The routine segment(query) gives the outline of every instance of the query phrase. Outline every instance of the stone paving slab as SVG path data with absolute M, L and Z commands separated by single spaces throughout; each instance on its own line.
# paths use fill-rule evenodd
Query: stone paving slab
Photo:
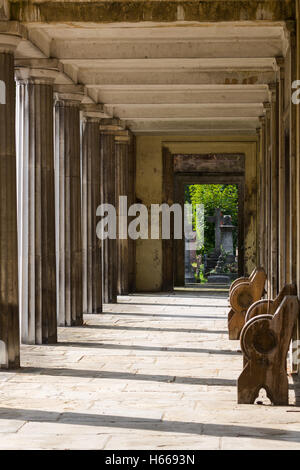
M 59 344 L 48 346 L 22 346 L 22 369 L 12 372 L 0 371 L 0 449 L 260 449 L 300 449 L 300 389 L 297 381 L 290 380 L 290 407 L 280 407 L 253 405 L 236 405 L 236 380 L 242 370 L 242 358 L 238 341 L 229 341 L 227 333 L 227 295 L 223 293 L 212 294 L 175 292 L 175 294 L 155 294 L 124 296 L 118 299 L 118 304 L 105 305 L 104 314 L 84 316 L 84 327 L 59 328 Z

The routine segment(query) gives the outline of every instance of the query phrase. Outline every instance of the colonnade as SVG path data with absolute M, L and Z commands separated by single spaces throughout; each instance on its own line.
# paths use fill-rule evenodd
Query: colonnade
M 100 203 L 111 203 L 116 207 L 119 195 L 127 195 L 131 204 L 134 198 L 134 145 L 131 133 L 121 127 L 119 122 L 105 118 L 101 108 L 95 104 L 83 103 L 84 94 L 81 86 L 54 83 L 59 71 L 55 60 L 47 59 L 28 61 L 14 59 L 14 53 L 20 38 L 16 35 L 0 35 L 0 79 L 5 85 L 6 103 L 0 107 L 0 293 L 1 297 L 0 320 L 0 368 L 14 368 L 20 366 L 20 340 L 26 344 L 45 344 L 57 342 L 57 326 L 80 326 L 83 322 L 83 313 L 102 313 L 102 302 L 114 302 L 118 293 L 126 294 L 133 286 L 134 257 L 131 242 L 127 240 L 106 240 L 102 242 L 96 236 L 96 210 Z

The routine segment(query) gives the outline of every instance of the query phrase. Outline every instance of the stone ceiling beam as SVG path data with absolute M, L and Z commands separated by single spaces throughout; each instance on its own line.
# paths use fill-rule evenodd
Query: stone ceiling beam
M 177 134 L 182 134 L 186 132 L 194 132 L 196 133 L 200 131 L 207 132 L 205 131 L 218 133 L 216 132 L 230 131 L 234 133 L 235 131 L 250 132 L 256 132 L 256 129 L 259 125 L 259 118 L 217 118 L 211 119 L 197 118 L 189 119 L 171 118 L 149 119 L 143 118 L 145 119 L 131 119 L 125 120 L 125 124 L 130 130 L 136 134 L 140 133 L 155 132 L 159 134 L 161 132 L 177 132 Z
M 104 107 L 110 115 L 119 117 L 121 119 L 148 118 L 175 118 L 179 116 L 182 118 L 229 117 L 241 118 L 246 117 L 259 117 L 263 112 L 263 103 L 256 103 L 243 105 L 239 104 L 234 105 L 224 104 L 194 104 L 176 104 L 172 105 L 168 104 L 158 104 L 154 105 L 148 104 L 136 105 L 132 104 L 107 106 Z
M 221 85 L 232 84 L 237 85 L 258 84 L 268 84 L 274 82 L 274 71 L 245 71 L 241 70 L 237 71 L 200 71 L 196 68 L 192 69 L 182 69 L 178 68 L 168 69 L 160 69 L 154 70 L 150 68 L 146 70 L 140 70 L 132 68 L 127 70 L 117 69 L 113 69 L 107 70 L 95 67 L 78 69 L 73 65 L 68 65 L 64 64 L 64 73 L 73 80 L 74 83 L 82 83 L 86 85 L 168 85 L 178 85 L 182 84 L 199 85 Z
M 94 86 L 87 86 L 87 92 L 96 102 L 109 104 L 180 104 L 191 104 L 196 103 L 200 104 L 207 103 L 227 104 L 234 103 L 258 103 L 270 101 L 270 94 L 267 85 L 200 85 L 175 85 L 171 87 L 167 85 L 96 85 Z
M 256 23 L 222 23 L 217 25 L 210 23 L 175 23 L 169 24 L 162 28 L 160 24 L 153 24 L 145 26 L 132 24 L 110 25 L 96 25 L 92 23 L 66 24 L 55 25 L 39 23 L 27 24 L 28 38 L 35 44 L 48 56 L 64 59 L 105 59 L 164 58 L 168 57 L 189 58 L 223 58 L 228 58 L 228 49 L 232 57 L 246 58 L 257 57 L 273 57 L 279 55 L 285 55 L 288 45 L 289 34 L 283 22 L 281 23 L 264 23 L 260 25 Z

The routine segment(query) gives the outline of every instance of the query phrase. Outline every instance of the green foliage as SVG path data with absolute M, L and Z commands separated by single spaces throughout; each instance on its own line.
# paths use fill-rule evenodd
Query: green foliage
M 198 184 L 194 185 L 190 185 L 185 187 L 185 202 L 192 202 L 194 209 L 197 204 L 204 204 L 204 247 L 203 252 L 208 253 L 214 249 L 215 243 L 215 227 L 214 223 L 209 223 L 207 220 L 207 216 L 211 216 L 215 215 L 215 209 L 219 208 L 224 215 L 231 215 L 233 225 L 238 226 L 238 189 L 237 185 L 225 185 L 203 184 Z M 234 245 L 236 245 L 237 239 L 237 229 L 234 233 Z

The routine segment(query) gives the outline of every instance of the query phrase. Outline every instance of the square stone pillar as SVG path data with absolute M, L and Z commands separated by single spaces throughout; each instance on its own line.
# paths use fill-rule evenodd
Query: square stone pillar
M 97 208 L 101 203 L 101 186 L 100 153 L 100 132 L 99 127 L 103 114 L 99 105 L 87 104 L 82 105 L 83 116 L 82 119 L 82 140 L 81 163 L 82 203 L 82 232 L 83 254 L 83 309 L 84 313 L 98 313 L 102 312 L 102 265 L 101 240 L 98 239 L 96 233 L 97 220 L 96 215 Z
M 17 201 L 16 176 L 15 116 L 15 92 L 14 69 L 14 52 L 21 38 L 16 34 L 4 34 L 0 34 L 0 150 L 0 186 L 1 190 L 0 201 L 0 368 L 18 368 L 20 363 L 19 316 L 18 283 L 18 253 L 17 230 Z
M 81 88 L 65 85 L 54 89 L 60 91 L 55 96 L 55 194 L 56 216 L 56 248 L 57 270 L 57 294 L 58 326 L 77 326 L 83 324 L 82 277 L 83 266 L 82 258 L 81 213 L 80 151 L 80 106 L 83 96 Z
M 19 275 L 20 287 L 21 337 L 24 344 L 44 344 L 57 342 L 56 281 L 54 180 L 53 112 L 53 84 L 57 71 L 57 62 L 52 60 L 43 59 L 34 64 L 27 60 L 17 61 L 16 66 L 18 123 L 17 128 L 18 145 L 17 149 L 18 173 L 19 253 L 20 265 Z

